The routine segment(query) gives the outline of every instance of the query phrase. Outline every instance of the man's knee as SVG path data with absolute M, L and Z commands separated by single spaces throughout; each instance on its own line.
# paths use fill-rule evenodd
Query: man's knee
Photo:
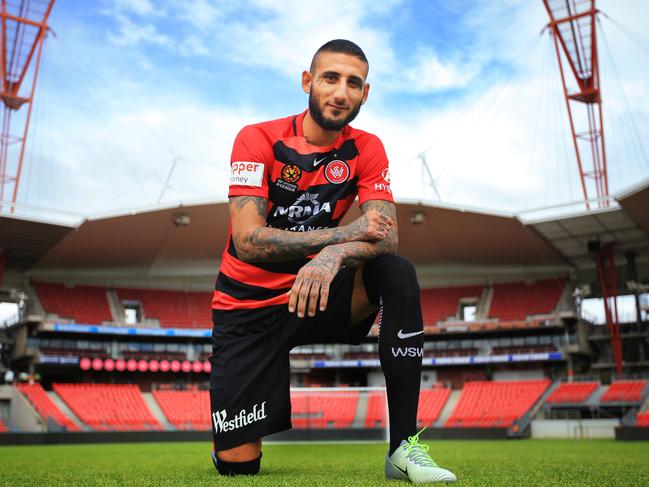
M 413 264 L 407 259 L 394 254 L 387 254 L 376 258 L 368 262 L 363 268 L 363 275 L 366 289 L 369 297 L 372 302 L 377 303 L 379 295 L 384 296 L 388 294 L 393 295 L 409 296 L 416 295 L 418 299 L 419 288 L 415 268 Z
M 260 469 L 261 459 L 262 455 L 261 450 L 261 441 L 258 441 L 237 446 L 231 449 L 214 452 L 212 458 L 217 471 L 222 475 L 230 476 L 239 475 L 254 475 L 258 473 Z

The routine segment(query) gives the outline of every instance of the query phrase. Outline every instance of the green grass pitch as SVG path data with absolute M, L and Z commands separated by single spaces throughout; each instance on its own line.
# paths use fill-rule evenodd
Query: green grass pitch
M 141 485 L 168 486 L 232 485 L 269 486 L 286 485 L 309 486 L 344 486 L 407 485 L 385 481 L 383 474 L 386 445 L 377 443 L 363 444 L 265 444 L 262 472 L 256 477 L 230 479 L 217 476 L 209 458 L 210 447 L 208 443 L 126 444 L 0 447 L 0 486 L 66 485 Z M 456 441 L 428 441 L 434 457 L 439 463 L 455 472 L 460 486 L 649 486 L 649 442 L 628 443 L 603 440 L 544 440 Z

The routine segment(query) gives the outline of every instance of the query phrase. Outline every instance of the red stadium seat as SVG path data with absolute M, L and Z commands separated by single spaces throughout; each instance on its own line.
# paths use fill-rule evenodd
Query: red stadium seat
M 493 289 L 493 294 L 490 309 L 488 316 L 492 318 L 497 318 L 501 321 L 523 320 L 528 316 L 552 313 L 557 306 L 565 285 L 565 281 L 552 279 L 538 281 L 533 284 L 526 284 L 522 282 L 502 284 L 494 284 Z
M 458 401 L 451 415 L 444 425 L 447 427 L 510 427 L 515 420 L 523 416 L 539 399 L 545 390 L 550 386 L 551 382 L 547 380 L 489 382 L 485 381 L 477 381 L 465 383 Z
M 481 298 L 483 291 L 483 286 L 470 286 L 466 287 L 456 287 L 425 289 L 421 289 L 421 303 L 423 319 L 425 325 L 434 325 L 439 322 L 447 320 L 449 317 L 455 317 L 458 310 L 458 305 L 461 298 Z
M 31 403 L 45 422 L 51 418 L 59 424 L 65 427 L 67 431 L 80 431 L 80 427 L 70 419 L 59 409 L 39 383 L 31 384 L 18 384 L 16 387 Z
M 602 396 L 601 400 L 603 403 L 608 402 L 626 402 L 639 403 L 641 400 L 643 391 L 649 382 L 640 380 L 641 381 L 621 381 L 613 382 Z
M 38 282 L 34 282 L 33 285 L 46 313 L 55 314 L 62 318 L 71 319 L 80 324 L 100 324 L 105 321 L 109 322 L 113 321 L 106 294 L 107 288 L 88 286 L 79 286 L 68 288 L 61 284 Z
M 649 410 L 647 410 L 637 414 L 636 419 L 636 426 L 643 427 L 649 427 Z
M 210 418 L 211 417 L 209 391 L 154 391 L 153 395 L 169 423 L 178 429 L 183 430 L 207 430 L 211 429 Z
M 119 288 L 115 290 L 120 300 L 139 301 L 142 305 L 143 311 L 146 318 L 158 319 L 162 328 L 195 328 L 206 329 L 212 327 L 211 316 L 211 306 L 212 292 L 190 292 L 167 290 L 141 289 L 133 289 Z
M 76 415 L 82 421 L 95 430 L 110 430 L 123 431 L 134 430 L 138 431 L 147 430 L 161 430 L 162 426 L 154 417 L 146 405 L 139 389 L 136 385 L 89 384 L 54 384 L 53 389 Z
M 585 401 L 598 389 L 599 385 L 597 382 L 577 382 L 573 383 L 563 383 L 559 385 L 546 400 L 546 403 L 550 404 L 571 403 L 581 403 Z
M 359 391 L 333 391 L 326 394 L 320 394 L 316 392 L 291 391 L 291 399 L 292 421 L 294 428 L 324 429 L 329 428 L 350 428 L 356 414 L 359 397 Z
M 2 420 L 1 418 L 0 420 L 0 433 L 8 432 L 8 429 Z

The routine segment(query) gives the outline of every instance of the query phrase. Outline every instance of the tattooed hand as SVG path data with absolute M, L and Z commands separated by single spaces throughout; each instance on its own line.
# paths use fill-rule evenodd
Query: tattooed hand
M 357 241 L 362 241 L 377 242 L 383 240 L 387 235 L 394 222 L 390 217 L 374 209 L 369 209 L 368 211 L 348 225 L 352 236 L 350 240 Z
M 298 273 L 293 286 L 289 292 L 289 301 L 288 306 L 291 313 L 296 311 L 299 318 L 303 317 L 308 309 L 308 316 L 313 317 L 315 315 L 319 300 L 319 307 L 320 311 L 324 311 L 327 305 L 329 294 L 329 288 L 332 281 L 339 269 L 341 264 L 341 254 L 334 248 L 327 247 L 318 253 L 309 263 L 302 267 Z

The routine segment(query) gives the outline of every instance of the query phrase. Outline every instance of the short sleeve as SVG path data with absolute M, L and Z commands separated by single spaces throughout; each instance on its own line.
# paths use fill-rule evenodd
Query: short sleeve
M 259 196 L 268 199 L 268 175 L 271 171 L 271 165 L 273 160 L 272 148 L 263 130 L 253 125 L 244 127 L 237 136 L 234 142 L 230 163 L 231 167 L 230 182 L 228 196 Z
M 366 143 L 359 152 L 359 174 L 357 183 L 359 200 L 359 205 L 369 200 L 383 200 L 394 202 L 390 185 L 389 162 L 382 143 L 378 137 L 368 134 L 368 139 Z

